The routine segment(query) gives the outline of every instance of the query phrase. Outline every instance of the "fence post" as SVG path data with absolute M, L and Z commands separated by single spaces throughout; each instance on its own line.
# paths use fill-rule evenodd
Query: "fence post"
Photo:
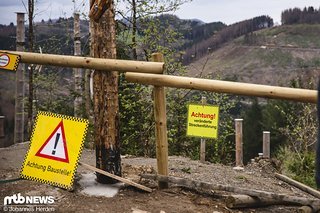
M 19 143 L 24 141 L 24 125 L 25 127 L 24 120 L 24 78 L 25 66 L 24 64 L 20 64 L 16 72 L 16 81 L 15 102 L 15 116 L 14 137 L 14 143 Z M 17 18 L 16 39 L 16 47 L 17 51 L 24 51 L 25 41 L 25 14 L 23 13 L 17 13 Z
M 157 166 L 158 174 L 168 176 L 168 151 L 167 130 L 166 107 L 165 87 L 161 86 L 154 86 L 154 105 L 155 127 L 156 146 Z M 154 62 L 164 62 L 163 55 L 159 53 L 155 53 L 151 55 Z M 159 188 L 168 188 L 168 183 L 160 181 L 158 183 Z
M 263 131 L 263 158 L 270 158 L 270 132 L 268 131 Z
M 242 127 L 243 119 L 235 119 L 235 130 L 236 134 L 235 138 L 236 142 L 236 166 L 238 167 L 242 167 L 243 165 L 243 138 Z
M 201 163 L 205 163 L 205 156 L 206 154 L 205 152 L 206 148 L 205 150 L 206 146 L 206 140 L 203 138 L 201 138 L 200 147 L 200 161 Z M 206 97 L 202 96 L 201 101 L 202 105 L 206 104 Z

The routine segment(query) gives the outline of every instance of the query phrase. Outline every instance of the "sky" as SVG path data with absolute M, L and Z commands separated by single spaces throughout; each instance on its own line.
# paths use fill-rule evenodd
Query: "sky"
M 184 4 L 174 14 L 183 19 L 198 19 L 207 23 L 212 22 L 220 21 L 226 24 L 230 24 L 262 15 L 268 15 L 273 18 L 275 23 L 281 24 L 281 12 L 286 9 L 297 7 L 302 8 L 306 6 L 312 6 L 318 9 L 320 8 L 320 0 L 263 0 L 265 1 L 257 0 L 192 0 L 192 2 Z M 88 8 L 89 0 L 35 0 L 36 3 L 35 8 L 35 21 L 48 20 L 49 18 L 54 19 L 61 17 L 70 17 L 74 10 L 87 14 L 89 9 Z M 10 24 L 10 22 L 16 23 L 16 16 L 15 12 L 27 12 L 27 0 L 0 0 L 0 24 Z

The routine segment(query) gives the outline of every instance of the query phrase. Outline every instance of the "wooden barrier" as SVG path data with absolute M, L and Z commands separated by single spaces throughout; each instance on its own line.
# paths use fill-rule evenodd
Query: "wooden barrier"
M 174 76 L 164 75 L 148 74 L 130 73 L 126 73 L 126 80 L 132 82 L 150 85 L 161 86 L 190 89 L 209 91 L 239 95 L 252 96 L 268 98 L 289 100 L 301 102 L 312 103 L 316 103 L 317 99 L 317 91 L 315 90 L 299 89 L 283 87 L 262 85 L 245 83 L 234 82 L 215 80 L 204 79 L 185 77 Z
M 152 62 L 132 61 L 128 60 L 106 59 L 97 58 L 74 56 L 65 55 L 43 54 L 35 53 L 0 50 L 2 52 L 17 54 L 21 56 L 21 62 L 23 63 L 58 66 L 63 67 L 81 68 L 94 69 L 104 71 L 134 72 L 147 73 L 153 73 L 162 74 L 164 69 L 164 62 Z

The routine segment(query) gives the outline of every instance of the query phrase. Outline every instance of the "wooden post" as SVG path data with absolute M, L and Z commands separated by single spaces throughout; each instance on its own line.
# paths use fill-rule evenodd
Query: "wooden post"
M 243 119 L 235 119 L 235 130 L 236 134 L 235 138 L 236 142 L 236 166 L 238 167 L 242 167 L 243 165 L 243 138 L 242 127 Z
M 15 116 L 14 143 L 19 143 L 24 141 L 24 87 L 24 78 L 25 66 L 24 64 L 20 64 L 16 72 L 16 76 L 15 107 Z M 17 13 L 16 43 L 16 47 L 17 51 L 24 51 L 25 41 L 25 14 L 23 13 Z
M 73 68 L 75 92 L 76 96 L 74 102 L 74 116 L 76 117 L 81 116 L 81 108 L 83 101 L 82 97 L 83 95 L 83 91 L 82 87 L 83 81 L 82 83 L 83 77 L 83 72 L 81 68 Z M 74 13 L 74 55 L 76 56 L 80 56 L 81 54 L 81 50 L 80 31 L 80 17 L 79 13 Z
M 270 158 L 270 132 L 268 131 L 263 131 L 263 157 L 266 158 Z
M 158 174 L 166 176 L 168 175 L 168 151 L 167 130 L 166 107 L 165 87 L 161 86 L 154 86 L 154 107 L 155 125 L 156 147 L 157 164 Z M 155 53 L 151 55 L 154 62 L 164 62 L 163 55 L 159 53 Z M 168 183 L 166 182 L 158 181 L 159 188 L 168 188 Z
M 206 146 L 206 140 L 203 138 L 201 138 L 200 147 L 200 161 L 201 163 L 205 163 L 205 158 L 206 152 L 205 154 Z M 206 97 L 202 96 L 201 101 L 202 105 L 206 104 Z

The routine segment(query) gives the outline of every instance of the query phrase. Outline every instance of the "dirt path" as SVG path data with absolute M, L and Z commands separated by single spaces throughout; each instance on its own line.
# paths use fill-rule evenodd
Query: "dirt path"
M 252 209 L 232 210 L 226 208 L 222 199 L 219 193 L 208 192 L 212 194 L 199 193 L 173 186 L 165 190 L 156 190 L 151 193 L 146 193 L 131 187 L 124 187 L 115 197 L 111 198 L 87 196 L 80 193 L 80 186 L 76 184 L 74 192 L 72 192 L 40 183 L 24 180 L 0 184 L 0 213 L 2 210 L 3 200 L 5 196 L 9 196 L 20 193 L 24 195 L 52 196 L 56 199 L 53 208 L 56 212 L 135 212 L 142 211 L 158 213 L 162 211 L 167 213 L 172 212 L 224 212 L 293 212 L 297 207 L 289 207 L 279 206 L 266 208 Z M 253 189 L 257 189 L 280 193 L 285 193 L 291 195 L 309 197 L 306 194 L 276 179 L 273 175 L 274 169 L 270 163 L 266 161 L 262 161 L 249 165 L 242 171 L 236 171 L 231 167 L 213 164 L 204 164 L 182 157 L 171 156 L 169 159 L 169 171 L 170 175 L 196 180 L 248 188 Z M 9 179 L 18 177 L 19 171 L 29 144 L 24 143 L 17 145 L 0 149 L 0 180 Z M 135 158 L 125 157 L 122 159 L 123 169 L 123 176 L 130 179 L 139 182 L 139 174 L 143 172 L 152 173 L 156 172 L 156 159 L 146 158 Z M 82 156 L 81 161 L 95 166 L 95 155 L 93 150 L 84 150 Z M 77 172 L 77 180 L 85 173 L 91 172 L 80 166 Z M 155 189 L 157 185 L 153 182 L 141 182 Z

